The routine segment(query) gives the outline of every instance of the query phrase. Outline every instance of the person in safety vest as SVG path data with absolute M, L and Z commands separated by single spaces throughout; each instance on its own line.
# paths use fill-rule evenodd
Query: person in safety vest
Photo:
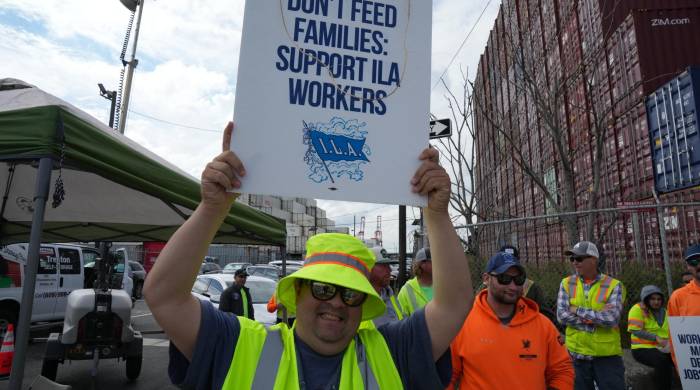
M 431 250 L 430 248 L 422 248 L 416 254 L 412 266 L 414 277 L 407 281 L 401 288 L 399 292 L 398 297 L 403 316 L 407 316 L 423 307 L 433 299 L 433 280 Z
M 700 244 L 696 244 L 688 247 L 683 255 L 687 266 L 687 270 L 693 276 L 693 280 L 689 283 L 673 292 L 669 300 L 668 307 L 668 316 L 700 316 Z M 671 354 L 675 364 L 675 355 Z
M 620 281 L 598 271 L 599 252 L 595 244 L 587 241 L 580 241 L 570 250 L 565 252 L 574 266 L 575 274 L 562 279 L 557 300 L 557 316 L 560 323 L 566 327 L 566 346 L 574 361 L 576 390 L 592 390 L 596 388 L 603 390 L 614 389 L 625 390 L 624 371 L 619 324 L 625 296 L 624 287 Z
M 369 280 L 375 290 L 381 298 L 386 307 L 386 311 L 382 316 L 375 318 L 372 322 L 377 326 L 393 321 L 402 320 L 403 316 L 399 302 L 390 285 L 391 279 L 391 271 L 390 264 L 397 264 L 398 260 L 393 260 L 386 256 L 386 249 L 379 247 L 375 247 L 371 249 L 375 256 L 376 262 L 371 271 Z
M 538 309 L 536 303 L 524 296 L 522 291 L 527 279 L 525 270 L 515 256 L 500 251 L 490 259 L 482 279 L 487 288 L 478 294 L 473 307 L 459 334 L 452 343 L 452 360 L 453 374 L 450 389 L 502 389 L 535 390 L 548 389 L 569 390 L 573 388 L 574 372 L 570 356 L 561 341 L 558 330 Z
M 663 293 L 657 286 L 648 285 L 641 288 L 641 301 L 633 306 L 628 313 L 628 332 L 630 333 L 632 354 L 635 360 L 654 369 L 654 381 L 656 389 L 670 389 L 672 385 L 673 362 L 670 356 L 669 333 L 669 327 L 665 305 L 665 299 Z
M 220 297 L 219 309 L 222 311 L 232 313 L 238 316 L 243 316 L 254 320 L 254 314 L 253 301 L 249 289 L 245 285 L 248 276 L 249 276 L 245 269 L 239 269 L 235 271 L 234 278 L 234 283 L 223 291 Z
M 172 382 L 183 388 L 212 389 L 410 389 L 440 389 L 448 385 L 450 376 L 449 344 L 459 330 L 472 304 L 469 266 L 448 213 L 451 183 L 446 171 L 438 164 L 439 156 L 437 150 L 430 148 L 423 150 L 416 162 L 421 164 L 409 184 L 414 192 L 427 197 L 427 205 L 424 209 L 435 259 L 434 277 L 436 284 L 433 301 L 407 318 L 375 327 L 360 327 L 360 323 L 381 316 L 387 308 L 368 279 L 376 258 L 362 241 L 347 234 L 329 233 L 315 235 L 307 241 L 305 262 L 302 268 L 279 281 L 276 292 L 277 300 L 297 316 L 292 329 L 283 323 L 266 328 L 260 323 L 216 310 L 210 303 L 198 300 L 190 293 L 199 265 L 220 225 L 231 209 L 235 197 L 233 193 L 245 179 L 246 170 L 236 154 L 229 150 L 233 124 L 229 123 L 224 133 L 223 152 L 204 168 L 201 184 L 201 203 L 170 239 L 150 273 L 144 288 L 146 300 L 156 320 L 171 340 L 169 373 Z

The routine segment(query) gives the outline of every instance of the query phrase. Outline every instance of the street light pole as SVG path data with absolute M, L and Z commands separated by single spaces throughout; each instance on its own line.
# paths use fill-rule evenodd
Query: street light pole
M 135 58 L 142 14 L 143 6 L 145 0 L 135 0 L 129 1 L 125 0 L 121 0 L 125 7 L 133 11 L 137 6 L 138 10 L 138 13 L 133 44 L 132 47 L 130 59 L 126 64 L 128 68 L 124 87 L 124 91 L 121 103 L 119 118 L 119 127 L 118 129 L 121 134 L 124 134 L 128 110 L 131 87 L 134 70 L 138 64 L 138 60 Z

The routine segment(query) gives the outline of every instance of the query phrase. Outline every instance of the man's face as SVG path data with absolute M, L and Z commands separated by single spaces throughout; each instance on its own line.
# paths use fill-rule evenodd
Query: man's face
M 579 275 L 593 275 L 597 273 L 597 258 L 589 256 L 587 257 L 571 257 L 574 268 Z
M 421 268 L 423 275 L 428 276 L 432 276 L 432 262 L 429 258 L 429 260 L 422 261 L 419 266 Z
M 311 293 L 309 285 L 302 282 L 298 287 L 297 296 L 297 330 L 303 335 L 302 339 L 319 353 L 318 345 L 325 350 L 340 350 L 344 349 L 356 333 L 362 318 L 362 306 L 350 307 L 343 302 L 338 294 L 328 301 L 322 301 L 315 298 Z
M 380 286 L 383 288 L 388 286 L 390 282 L 391 274 L 391 269 L 389 264 L 375 264 L 371 271 L 370 276 L 370 281 L 373 286 Z
M 246 282 L 247 278 L 247 276 L 241 275 L 237 275 L 234 277 L 234 281 L 236 285 L 240 286 L 244 286 Z
M 688 272 L 690 272 L 697 282 L 698 281 L 700 284 L 700 256 L 697 257 L 689 259 L 691 260 L 686 261 L 687 267 Z
M 515 304 L 520 296 L 522 295 L 523 290 L 523 286 L 517 286 L 513 280 L 507 285 L 500 284 L 495 275 L 486 274 L 488 279 L 487 288 L 488 286 L 488 294 L 492 296 L 497 302 L 504 304 Z M 517 267 L 512 267 L 504 272 L 504 274 L 513 277 L 521 275 L 522 273 Z

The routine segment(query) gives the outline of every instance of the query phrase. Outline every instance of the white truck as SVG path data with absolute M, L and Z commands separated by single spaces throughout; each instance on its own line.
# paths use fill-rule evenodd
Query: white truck
M 40 244 L 40 258 L 36 281 L 33 304 L 31 322 L 55 321 L 64 319 L 68 296 L 73 290 L 85 288 L 85 266 L 94 266 L 96 258 L 100 257 L 98 249 L 92 247 L 69 244 Z M 10 322 L 16 326 L 19 315 L 27 256 L 28 243 L 0 246 L 0 330 L 4 329 Z M 130 275 L 130 267 L 122 267 L 124 274 L 121 285 L 124 290 L 131 296 L 133 285 Z

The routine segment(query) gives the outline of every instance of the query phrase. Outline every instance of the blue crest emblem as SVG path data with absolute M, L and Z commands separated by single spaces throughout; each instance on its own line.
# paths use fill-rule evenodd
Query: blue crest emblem
M 316 183 L 322 183 L 328 181 L 335 183 L 336 179 L 345 178 L 358 182 L 363 180 L 364 176 L 362 169 L 363 165 L 370 163 L 371 150 L 366 143 L 367 131 L 363 129 L 367 123 L 361 123 L 356 120 L 345 120 L 334 116 L 329 123 L 311 123 L 303 122 L 303 143 L 308 146 L 304 159 L 309 169 L 308 178 Z M 330 187 L 331 191 L 338 188 Z

